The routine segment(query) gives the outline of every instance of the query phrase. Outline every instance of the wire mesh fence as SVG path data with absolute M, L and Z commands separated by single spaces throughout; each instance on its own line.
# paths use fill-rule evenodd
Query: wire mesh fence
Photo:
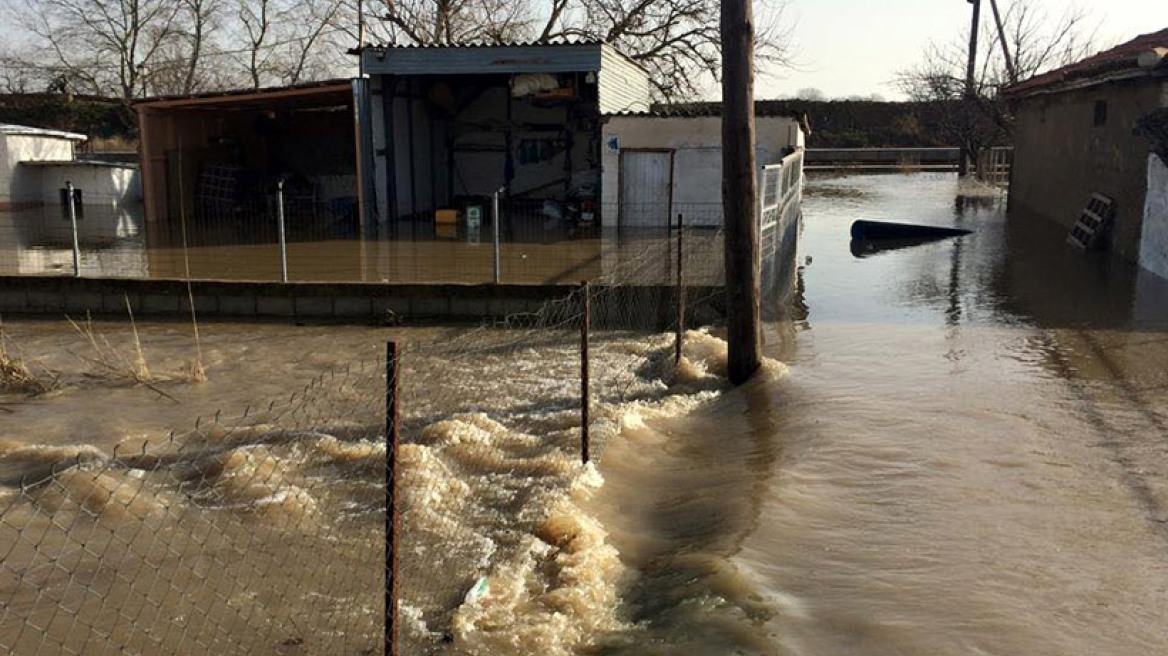
M 124 441 L 108 453 L 89 446 L 25 446 L 4 452 L 0 507 L 0 651 L 16 654 L 227 654 L 276 653 L 298 645 L 313 653 L 372 653 L 381 650 L 384 612 L 384 441 L 383 370 L 380 362 L 370 360 L 314 379 L 299 393 L 231 417 L 219 413 L 163 440 Z
M 164 440 L 125 441 L 110 453 L 90 447 L 29 447 L 0 453 L 0 649 L 21 654 L 159 653 L 163 654 L 378 653 L 387 647 L 385 629 L 393 628 L 399 654 L 499 653 L 518 639 L 551 653 L 619 624 L 611 580 L 618 558 L 579 503 L 600 484 L 595 463 L 604 459 L 606 443 L 628 422 L 628 408 L 666 404 L 669 390 L 718 384 L 698 351 L 725 348 L 703 333 L 687 333 L 687 357 L 679 357 L 680 326 L 708 323 L 695 310 L 720 293 L 723 241 L 716 221 L 685 208 L 663 234 L 632 228 L 603 254 L 592 277 L 573 270 L 564 280 L 579 283 L 535 312 L 515 314 L 481 326 L 397 330 L 393 373 L 379 358 L 319 377 L 294 396 L 231 415 L 220 413 Z M 400 390 L 390 413 L 387 389 Z M 389 446 L 389 417 L 399 440 Z
M 672 251 L 678 217 L 693 236 L 694 249 L 704 237 L 716 238 L 722 224 L 720 202 L 603 207 L 586 216 L 570 212 L 559 202 L 501 198 L 497 222 L 489 198 L 464 204 L 457 210 L 405 217 L 375 225 L 362 225 L 358 206 L 352 198 L 320 198 L 291 184 L 263 195 L 234 200 L 197 199 L 158 220 L 146 221 L 141 206 L 76 203 L 76 221 L 70 221 L 68 204 L 37 207 L 0 214 L 0 275 L 37 275 L 276 282 L 339 282 L 555 285 L 598 279 L 634 259 L 644 263 L 647 250 L 660 252 L 655 264 L 641 266 L 642 284 L 658 284 L 671 279 L 677 253 Z

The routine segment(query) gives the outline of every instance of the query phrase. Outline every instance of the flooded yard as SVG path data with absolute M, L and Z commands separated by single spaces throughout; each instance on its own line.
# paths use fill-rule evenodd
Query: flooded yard
M 578 465 L 577 351 L 571 329 L 523 338 L 495 329 L 206 323 L 199 348 L 185 323 L 138 323 L 143 354 L 156 379 L 149 386 L 112 378 L 95 365 L 92 342 L 63 320 L 4 320 L 10 350 L 56 382 L 47 395 L 0 395 L 0 466 L 6 498 L 24 526 L 80 525 L 54 497 L 21 481 L 52 460 L 64 468 L 118 460 L 118 480 L 150 483 L 150 508 L 90 519 L 116 537 L 146 516 L 171 550 L 126 537 L 136 559 L 65 579 L 25 573 L 10 559 L 0 578 L 0 644 L 41 653 L 114 653 L 122 646 L 171 653 L 367 653 L 378 648 L 383 558 L 379 354 L 390 337 L 414 348 L 405 352 L 401 634 L 404 654 L 519 655 L 1023 654 L 1140 656 L 1168 650 L 1168 283 L 1101 254 L 1083 254 L 1065 245 L 1065 230 L 1025 217 L 1006 218 L 1005 198 L 944 173 L 809 178 L 803 208 L 797 287 L 787 318 L 767 324 L 767 364 L 751 383 L 733 390 L 724 383 L 725 346 L 716 329 L 689 333 L 683 367 L 673 371 L 670 334 L 610 334 L 597 337 L 596 464 Z M 856 218 L 953 225 L 974 231 L 965 237 L 890 251 L 848 244 L 848 228 Z M 170 441 L 171 430 L 193 445 L 161 470 L 119 454 Z M 96 323 L 97 332 L 134 363 L 133 331 L 126 322 Z M 221 411 L 224 417 L 252 416 L 243 432 L 192 431 L 196 418 Z M 247 567 L 228 595 L 206 573 L 234 556 Z M 153 564 L 159 591 L 117 582 L 139 561 Z M 342 559 L 322 574 L 312 554 L 336 548 Z M 269 416 L 262 410 L 284 397 L 305 412 Z M 198 384 L 187 376 L 199 351 L 208 379 Z M 315 377 L 348 365 L 352 374 L 339 384 Z M 0 535 L 24 548 L 37 543 L 24 531 Z M 225 536 L 218 546 L 197 542 L 209 530 Z M 232 551 L 249 534 L 262 549 Z M 143 614 L 144 599 L 166 610 Z
M 86 205 L 77 226 L 81 276 L 95 278 L 143 278 L 277 282 L 281 280 L 281 254 L 274 218 L 258 215 L 241 216 L 228 226 L 196 224 L 187 227 L 146 225 L 141 205 L 114 206 Z M 490 226 L 468 233 L 465 226 L 448 234 L 436 234 L 433 223 L 403 221 L 382 238 L 361 239 L 350 230 L 335 234 L 305 219 L 291 217 L 286 247 L 287 275 L 290 282 L 449 283 L 493 283 L 495 258 Z M 651 284 L 671 281 L 675 258 L 672 227 L 623 229 L 594 227 L 575 229 L 549 223 L 543 216 L 529 212 L 506 218 L 500 236 L 499 281 L 509 284 L 567 284 L 598 279 L 614 271 L 630 269 L 630 262 L 652 261 L 652 265 L 639 267 L 640 282 Z M 73 276 L 72 232 L 63 207 L 51 206 L 0 213 L 0 275 Z M 690 228 L 689 252 L 721 248 L 717 231 L 708 227 L 721 210 L 718 204 L 692 204 L 674 209 L 686 216 Z M 721 284 L 721 268 L 695 256 L 689 273 L 691 284 Z

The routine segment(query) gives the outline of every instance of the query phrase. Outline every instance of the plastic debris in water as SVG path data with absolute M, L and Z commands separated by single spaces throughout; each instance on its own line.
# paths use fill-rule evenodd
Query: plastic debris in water
M 481 576 L 475 583 L 467 593 L 465 597 L 465 604 L 472 605 L 476 603 L 488 594 L 489 588 L 488 581 L 486 576 Z

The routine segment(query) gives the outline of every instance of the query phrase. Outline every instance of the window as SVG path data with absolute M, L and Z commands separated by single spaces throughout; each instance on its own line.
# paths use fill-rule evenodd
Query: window
M 1095 127 L 1099 127 L 1105 125 L 1107 121 L 1107 102 L 1100 100 L 1095 102 L 1094 107 L 1094 118 L 1093 123 Z

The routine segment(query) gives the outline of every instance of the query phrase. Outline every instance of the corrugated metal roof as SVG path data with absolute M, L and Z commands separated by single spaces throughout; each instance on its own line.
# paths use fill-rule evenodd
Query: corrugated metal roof
M 572 45 L 600 45 L 606 42 L 602 40 L 582 38 L 558 38 L 546 41 L 515 41 L 501 42 L 477 41 L 454 43 L 410 44 L 385 44 L 367 45 L 365 49 L 454 49 L 477 48 L 555 46 Z
M 11 124 L 0 123 L 0 134 L 20 136 L 37 136 L 70 139 L 76 141 L 84 141 L 88 139 L 86 135 L 57 130 Z
M 722 116 L 722 102 L 693 102 L 691 103 L 655 103 L 646 111 L 631 110 L 609 113 L 610 116 L 672 118 L 697 118 Z M 811 134 L 810 121 L 806 113 L 792 110 L 783 106 L 784 101 L 758 100 L 755 104 L 755 117 L 777 117 L 788 118 L 798 121 L 807 135 Z
M 1168 48 L 1168 28 L 1156 32 L 1145 34 L 1125 43 L 1064 67 L 1036 76 L 1003 89 L 1002 93 L 1006 96 L 1020 97 L 1052 89 L 1062 84 L 1078 81 L 1087 81 L 1096 76 L 1124 71 L 1135 71 L 1141 68 L 1140 55 Z M 1148 70 L 1168 68 L 1168 58 L 1161 53 L 1158 64 Z
M 336 87 L 336 92 L 345 91 L 351 89 L 351 80 L 346 77 L 326 80 L 309 82 L 290 85 L 255 88 L 242 88 L 186 94 L 156 96 L 140 99 L 133 102 L 134 106 L 147 106 L 156 103 L 172 103 L 176 101 L 214 99 L 220 98 L 229 99 L 250 96 L 260 96 L 298 90 L 332 90 L 331 87 Z
M 546 41 L 472 42 L 429 44 L 391 44 L 366 46 L 361 52 L 367 73 L 403 75 L 472 74 L 539 72 L 569 72 L 600 71 L 602 52 L 612 53 L 648 74 L 642 65 L 610 43 L 598 39 L 566 38 Z
M 709 117 L 720 116 L 722 112 L 722 103 L 717 101 L 705 102 L 673 103 L 653 103 L 647 111 L 631 110 L 611 113 L 612 115 L 627 116 L 684 117 Z M 783 101 L 757 100 L 755 104 L 755 116 L 775 116 L 799 119 L 806 115 L 782 106 Z

